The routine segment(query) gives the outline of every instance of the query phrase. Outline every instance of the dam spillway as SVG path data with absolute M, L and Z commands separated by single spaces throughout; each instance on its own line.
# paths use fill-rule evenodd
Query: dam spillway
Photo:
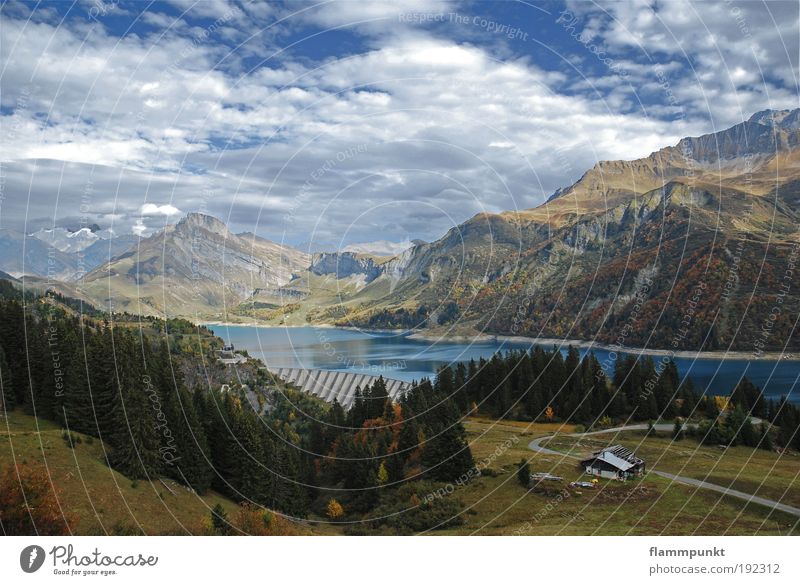
M 355 372 L 315 369 L 268 367 L 268 371 L 285 382 L 293 384 L 301 390 L 331 403 L 336 400 L 346 409 L 352 405 L 355 396 L 356 388 L 364 389 L 377 381 L 379 377 Z M 392 400 L 396 400 L 401 394 L 411 387 L 409 383 L 401 380 L 384 377 L 388 395 Z

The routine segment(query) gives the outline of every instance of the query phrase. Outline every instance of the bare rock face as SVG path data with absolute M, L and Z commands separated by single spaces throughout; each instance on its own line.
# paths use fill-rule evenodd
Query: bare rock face
M 338 279 L 353 276 L 363 276 L 367 284 L 382 274 L 383 269 L 375 263 L 373 258 L 366 256 L 359 255 L 353 252 L 314 253 L 309 270 L 314 274 L 321 275 L 334 275 Z
M 600 161 L 571 186 L 557 190 L 550 198 L 547 205 L 542 207 L 536 217 L 554 217 L 559 218 L 560 207 L 567 205 L 579 211 L 593 211 L 621 202 L 635 193 L 644 193 L 677 179 L 691 179 L 706 173 L 723 172 L 730 175 L 738 171 L 743 174 L 749 173 L 780 154 L 793 151 L 800 146 L 800 109 L 779 111 L 767 110 L 756 113 L 748 120 L 719 132 L 681 139 L 677 145 L 664 148 L 644 158 L 628 161 Z

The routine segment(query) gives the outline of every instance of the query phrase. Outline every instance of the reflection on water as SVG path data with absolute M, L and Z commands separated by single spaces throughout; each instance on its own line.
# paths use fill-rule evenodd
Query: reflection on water
M 233 325 L 210 326 L 217 335 L 265 362 L 268 366 L 345 370 L 411 381 L 433 376 L 440 366 L 457 362 L 489 357 L 496 352 L 514 349 L 530 349 L 530 343 L 496 341 L 458 342 L 415 340 L 402 333 L 368 332 L 319 327 L 275 328 Z M 730 392 L 744 374 L 756 384 L 766 389 L 766 395 L 774 397 L 788 395 L 792 401 L 800 401 L 796 391 L 800 374 L 800 362 L 793 361 L 693 359 L 679 358 L 675 360 L 681 376 L 690 375 L 698 388 L 710 388 L 713 393 L 722 394 Z M 602 364 L 614 364 L 607 350 L 598 349 L 594 352 Z

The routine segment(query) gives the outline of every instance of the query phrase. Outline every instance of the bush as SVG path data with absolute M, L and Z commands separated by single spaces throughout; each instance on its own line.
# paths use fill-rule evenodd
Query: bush
M 379 503 L 367 516 L 373 519 L 365 525 L 365 530 L 390 534 L 407 535 L 429 530 L 442 529 L 463 524 L 464 520 L 460 515 L 463 505 L 461 501 L 455 494 L 453 484 L 445 484 L 428 481 L 418 481 L 402 485 L 396 490 L 388 490 L 382 495 Z
M 52 485 L 47 472 L 42 466 L 17 465 L 6 469 L 0 478 L 0 525 L 6 536 L 23 535 L 51 536 L 68 535 L 72 533 L 72 528 L 76 521 L 70 512 L 62 512 L 59 503 L 59 492 Z

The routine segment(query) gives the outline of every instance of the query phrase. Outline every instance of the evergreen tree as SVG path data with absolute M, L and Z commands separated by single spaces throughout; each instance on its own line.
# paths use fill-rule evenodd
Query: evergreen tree
M 8 412 L 14 409 L 16 402 L 16 396 L 12 386 L 10 370 L 2 346 L 0 346 L 0 412 Z
M 72 339 L 67 343 L 72 349 L 65 367 L 67 372 L 63 400 L 63 423 L 65 427 L 72 431 L 98 436 L 98 431 L 95 422 L 88 377 L 88 367 L 83 345 L 80 339 Z
M 160 447 L 160 439 L 151 399 L 146 389 L 137 386 L 134 380 L 123 379 L 121 408 L 118 415 L 117 426 L 119 430 L 115 439 L 115 448 L 110 458 L 112 466 L 130 478 L 147 478 L 158 474 L 161 466 Z
M 518 463 L 517 470 L 517 478 L 519 482 L 523 487 L 528 488 L 530 480 L 530 466 L 528 461 L 524 458 Z
M 165 406 L 174 443 L 170 444 L 162 435 L 162 444 L 160 450 L 169 474 L 201 494 L 209 488 L 212 480 L 212 471 L 209 466 L 210 454 L 203 427 L 199 420 L 189 393 L 184 386 L 175 391 L 169 393 Z
M 682 419 L 678 418 L 675 422 L 672 436 L 673 440 L 678 441 L 682 440 L 684 437 L 683 423 Z

